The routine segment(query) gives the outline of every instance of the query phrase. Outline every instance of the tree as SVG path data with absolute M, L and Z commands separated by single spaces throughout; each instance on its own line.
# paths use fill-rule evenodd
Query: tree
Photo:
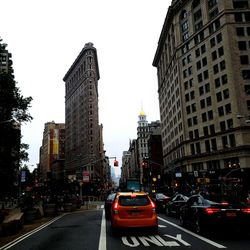
M 28 148 L 28 144 L 21 144 L 21 126 L 22 122 L 28 122 L 33 119 L 28 110 L 31 106 L 32 97 L 23 97 L 20 90 L 17 86 L 17 82 L 15 80 L 12 65 L 11 55 L 6 48 L 7 44 L 3 43 L 0 37 L 0 195 L 4 196 L 7 195 L 13 195 L 19 184 L 19 169 L 21 161 L 25 161 L 28 160 L 28 155 L 26 151 Z

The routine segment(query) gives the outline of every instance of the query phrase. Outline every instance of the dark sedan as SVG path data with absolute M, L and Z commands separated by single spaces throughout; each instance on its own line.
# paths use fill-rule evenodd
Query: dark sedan
M 156 205 L 156 211 L 159 212 L 165 212 L 165 208 L 167 203 L 168 203 L 171 198 L 172 197 L 169 197 L 162 193 L 154 193 L 150 195 L 151 199 L 153 200 Z
M 166 215 L 168 216 L 172 215 L 177 216 L 179 216 L 180 208 L 184 205 L 185 205 L 188 199 L 188 197 L 182 194 L 175 194 L 171 199 L 166 205 Z
M 116 193 L 112 193 L 108 195 L 105 201 L 104 207 L 105 211 L 105 217 L 106 219 L 110 219 L 111 215 L 111 208 L 116 195 Z
M 180 223 L 183 225 L 191 226 L 196 233 L 200 233 L 207 230 L 212 228 L 213 230 L 221 228 L 225 229 L 229 228 L 232 229 L 236 228 L 244 232 L 249 229 L 250 221 L 250 207 L 243 203 L 235 202 L 229 203 L 225 201 L 221 202 L 215 202 L 205 199 L 202 195 L 197 194 L 190 197 L 187 201 L 185 205 L 180 208 Z

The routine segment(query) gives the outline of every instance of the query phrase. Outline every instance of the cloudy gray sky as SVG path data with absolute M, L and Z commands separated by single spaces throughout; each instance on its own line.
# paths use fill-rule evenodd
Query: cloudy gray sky
M 12 55 L 15 78 L 24 97 L 33 96 L 32 106 L 30 112 L 34 119 L 22 127 L 23 142 L 30 144 L 28 166 L 35 166 L 39 161 L 39 148 L 42 143 L 44 124 L 49 121 L 64 122 L 64 100 L 65 92 L 63 78 L 69 68 L 86 43 L 91 41 L 97 50 L 100 74 L 99 87 L 99 119 L 104 128 L 104 143 L 107 155 L 117 157 L 121 164 L 122 152 L 128 149 L 130 139 L 136 138 L 136 130 L 139 113 L 142 107 L 149 122 L 159 119 L 159 107 L 157 91 L 157 78 L 156 69 L 152 65 L 160 34 L 171 0 L 21 0 L 0 0 L 1 11 L 0 20 L 0 36 L 7 45 Z

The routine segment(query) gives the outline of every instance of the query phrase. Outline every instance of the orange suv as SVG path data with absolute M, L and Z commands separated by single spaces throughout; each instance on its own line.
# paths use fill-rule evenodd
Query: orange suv
M 158 219 L 157 214 L 155 208 L 155 204 L 145 192 L 117 192 L 116 196 L 112 205 L 111 212 L 111 229 L 112 233 L 116 233 L 117 229 L 132 228 L 150 228 L 154 233 L 158 233 Z

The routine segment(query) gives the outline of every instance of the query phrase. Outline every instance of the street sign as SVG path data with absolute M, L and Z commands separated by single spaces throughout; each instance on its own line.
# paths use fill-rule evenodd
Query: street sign
M 83 182 L 89 182 L 90 180 L 90 176 L 89 171 L 83 171 L 83 180 L 82 178 Z

